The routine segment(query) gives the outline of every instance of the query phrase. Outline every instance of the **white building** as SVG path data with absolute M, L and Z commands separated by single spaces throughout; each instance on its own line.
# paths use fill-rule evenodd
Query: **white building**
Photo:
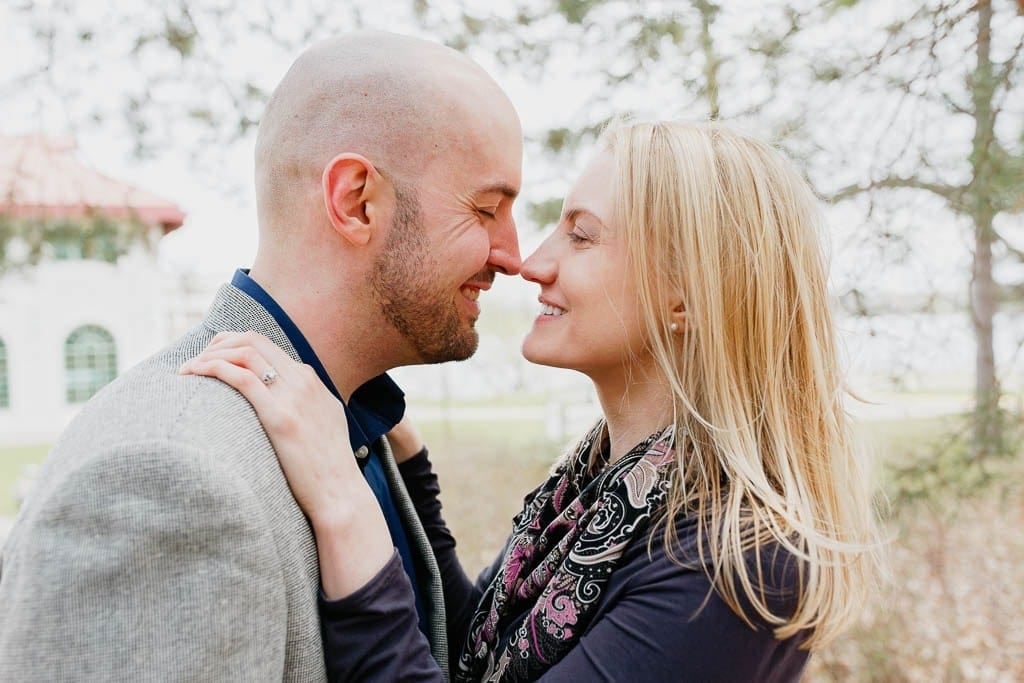
M 73 144 L 37 137 L 0 138 L 0 247 L 5 249 L 10 262 L 26 261 L 35 248 L 39 263 L 7 269 L 0 277 L 0 445 L 51 443 L 82 404 L 107 382 L 166 343 L 171 334 L 173 296 L 169 301 L 166 280 L 157 267 L 155 245 L 162 236 L 182 225 L 184 215 L 174 204 L 88 169 L 75 158 Z M 40 244 L 39 231 L 48 231 L 45 244 Z

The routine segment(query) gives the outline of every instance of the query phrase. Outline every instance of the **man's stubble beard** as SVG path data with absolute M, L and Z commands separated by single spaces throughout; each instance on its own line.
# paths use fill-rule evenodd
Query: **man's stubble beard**
M 450 293 L 444 291 L 431 276 L 440 273 L 442 267 L 431 254 L 422 219 L 419 201 L 415 194 L 395 183 L 396 205 L 394 222 L 383 251 L 374 265 L 371 283 L 373 294 L 385 318 L 413 348 L 421 363 L 429 364 L 468 359 L 478 347 L 478 335 L 471 325 L 466 325 L 461 318 Z

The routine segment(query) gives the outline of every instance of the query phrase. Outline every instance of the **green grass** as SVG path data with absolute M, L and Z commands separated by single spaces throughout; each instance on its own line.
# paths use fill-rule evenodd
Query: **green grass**
M 14 495 L 14 489 L 15 483 L 26 465 L 41 463 L 50 449 L 50 445 L 34 445 L 4 448 L 0 448 L 0 516 L 13 516 L 16 512 L 16 503 Z
M 432 399 L 422 399 L 418 398 L 413 402 L 409 402 L 410 411 L 420 406 L 440 408 L 444 407 L 450 410 L 456 410 L 463 407 L 472 408 L 497 408 L 510 406 L 515 407 L 536 407 L 543 406 L 549 399 L 549 394 L 542 392 L 516 392 L 516 393 L 479 399 L 454 399 L 450 400 Z
M 496 449 L 504 453 L 547 444 L 542 421 L 530 418 L 494 421 L 486 420 L 460 421 L 423 421 L 415 423 L 431 451 L 447 447 L 474 444 L 486 446 L 490 450 Z
M 898 461 L 934 448 L 940 439 L 948 439 L 953 434 L 962 430 L 965 425 L 964 418 L 960 416 L 937 417 L 895 420 L 864 421 L 857 424 L 858 433 L 868 446 L 874 449 L 882 462 Z

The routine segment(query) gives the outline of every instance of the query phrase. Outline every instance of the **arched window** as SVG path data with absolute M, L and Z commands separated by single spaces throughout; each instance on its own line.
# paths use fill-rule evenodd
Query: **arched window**
M 8 367 L 6 346 L 2 339 L 0 339 L 0 409 L 9 408 L 9 390 Z
M 66 340 L 64 349 L 66 378 L 66 398 L 69 403 L 80 403 L 86 401 L 100 389 L 114 379 L 117 373 L 116 348 L 112 335 L 100 326 L 86 325 L 73 330 Z

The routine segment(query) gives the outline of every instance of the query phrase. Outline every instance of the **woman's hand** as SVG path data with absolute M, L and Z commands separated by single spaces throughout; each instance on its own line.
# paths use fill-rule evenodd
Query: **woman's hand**
M 272 443 L 296 500 L 310 519 L 326 515 L 350 494 L 354 484 L 366 485 L 351 452 L 345 412 L 342 405 L 324 386 L 310 366 L 297 363 L 265 336 L 254 333 L 222 333 L 215 336 L 203 352 L 183 366 L 181 372 L 215 377 L 235 388 L 252 404 Z
M 345 412 L 341 403 L 330 393 L 310 366 L 297 363 L 265 336 L 252 332 L 241 333 L 223 332 L 216 335 L 203 352 L 183 365 L 180 372 L 218 378 L 240 392 L 253 406 L 274 448 L 295 499 L 312 523 L 318 546 L 324 590 L 330 599 L 344 597 L 365 584 L 386 564 L 394 551 L 390 534 L 376 499 L 360 471 L 351 449 Z

